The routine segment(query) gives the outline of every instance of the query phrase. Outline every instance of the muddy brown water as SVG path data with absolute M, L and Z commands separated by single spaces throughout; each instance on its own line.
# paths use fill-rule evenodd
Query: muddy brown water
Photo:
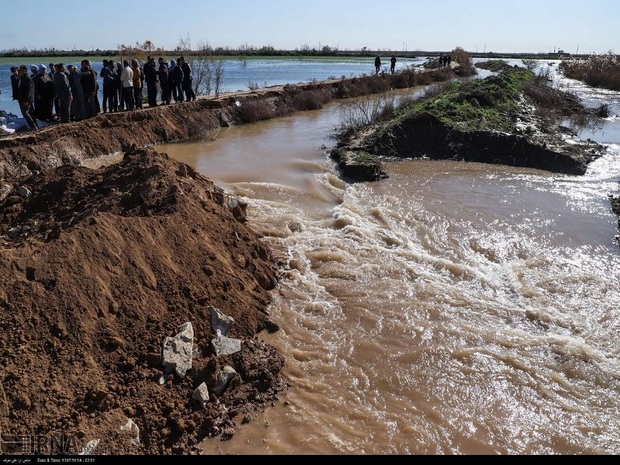
M 374 183 L 347 184 L 340 180 L 327 154 L 343 103 L 334 103 L 324 109 L 242 127 L 223 129 L 215 140 L 162 146 L 157 148 L 194 167 L 226 189 L 247 199 L 250 224 L 264 235 L 265 242 L 289 258 L 269 312 L 282 329 L 273 335 L 260 335 L 286 355 L 285 374 L 293 385 L 280 402 L 237 430 L 231 441 L 207 440 L 202 445 L 205 454 L 620 454 L 620 290 L 620 248 L 613 242 L 618 220 L 611 214 L 607 194 L 618 194 L 620 140 L 609 144 L 607 154 L 591 166 L 585 176 L 568 176 L 508 167 L 442 161 L 412 160 L 387 163 L 389 179 Z

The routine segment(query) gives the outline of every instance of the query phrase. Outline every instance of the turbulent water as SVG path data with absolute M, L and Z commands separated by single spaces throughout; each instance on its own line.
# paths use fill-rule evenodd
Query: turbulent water
M 264 235 L 267 243 L 289 258 L 269 313 L 282 330 L 262 337 L 286 355 L 285 374 L 293 385 L 279 403 L 239 429 L 231 441 L 209 440 L 202 445 L 205 453 L 256 454 L 619 454 L 620 446 L 620 248 L 614 242 L 618 221 L 611 213 L 608 194 L 619 194 L 620 136 L 615 116 L 586 134 L 607 144 L 607 153 L 579 177 L 502 166 L 443 161 L 411 160 L 388 163 L 389 179 L 373 183 L 347 184 L 340 180 L 327 154 L 344 103 L 335 103 L 322 110 L 221 131 L 213 141 L 167 145 L 158 149 L 192 165 L 223 187 L 248 199 L 251 224 Z M 546 63 L 560 86 L 568 87 L 594 107 L 604 101 L 617 108 L 620 94 L 596 91 L 555 75 L 556 64 Z

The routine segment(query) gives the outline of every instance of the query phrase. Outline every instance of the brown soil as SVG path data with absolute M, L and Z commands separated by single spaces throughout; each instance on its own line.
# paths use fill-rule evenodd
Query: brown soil
M 19 435 L 39 438 L 31 452 L 78 454 L 92 439 L 100 441 L 93 454 L 192 454 L 201 439 L 214 435 L 231 436 L 237 422 L 251 420 L 253 413 L 275 401 L 288 384 L 281 374 L 285 359 L 256 336 L 263 330 L 278 330 L 266 313 L 271 291 L 277 283 L 276 260 L 244 221 L 238 204 L 234 212 L 227 206 L 234 205 L 212 182 L 189 167 L 148 149 L 129 149 L 121 163 L 96 170 L 69 165 L 37 173 L 11 184 L 13 190 L 0 202 L 0 276 L 1 365 L 0 406 L 0 432 L 4 441 Z M 191 321 L 195 332 L 193 366 L 184 378 L 168 375 L 161 385 L 163 339 L 177 335 L 179 326 Z M 228 336 L 242 341 L 241 353 L 216 357 L 210 340 L 217 335 L 211 323 L 210 305 L 235 320 Z M 219 397 L 212 393 L 204 409 L 191 395 L 203 381 L 211 388 L 221 368 L 228 364 L 238 373 Z M 139 444 L 134 443 L 136 431 L 121 431 L 130 418 L 139 427 Z

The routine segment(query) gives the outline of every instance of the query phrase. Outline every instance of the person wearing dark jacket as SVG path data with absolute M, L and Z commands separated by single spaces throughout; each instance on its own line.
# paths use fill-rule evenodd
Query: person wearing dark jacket
M 60 63 L 55 66 L 54 81 L 54 85 L 59 104 L 60 117 L 61 123 L 68 123 L 70 120 L 70 114 L 71 102 L 73 98 L 68 77 L 66 71 L 64 63 Z
M 97 102 L 96 97 L 97 86 L 95 73 L 91 66 L 90 60 L 83 60 L 81 63 L 80 75 L 86 112 L 86 117 L 89 118 L 96 116 L 97 112 Z
M 54 110 L 53 110 L 55 95 L 54 83 L 47 72 L 47 67 L 44 65 L 40 65 L 38 73 L 34 76 L 33 80 L 35 88 L 35 112 L 38 119 L 50 122 L 54 120 Z
M 189 102 L 197 99 L 193 89 L 193 79 L 192 75 L 191 66 L 186 61 L 184 57 L 180 57 L 178 60 L 178 63 L 181 68 L 183 72 L 182 88 L 185 93 L 185 100 Z
M 157 95 L 158 73 L 156 67 L 155 59 L 153 57 L 149 57 L 147 62 L 144 68 L 144 74 L 145 82 L 147 86 L 147 99 L 149 107 L 157 107 Z
M 18 100 L 22 114 L 29 128 L 33 130 L 39 128 L 34 111 L 34 102 L 35 96 L 34 87 L 34 83 L 28 72 L 26 65 L 20 65 L 18 73 L 19 77 L 18 92 Z
M 159 67 L 158 74 L 161 91 L 161 96 L 162 104 L 165 105 L 170 104 L 171 98 L 171 90 L 169 80 L 169 67 L 167 62 L 161 57 L 158 59 Z
M 109 65 L 109 60 L 105 59 L 102 62 L 102 68 L 100 74 L 102 81 L 103 94 L 102 109 L 103 113 L 107 113 L 109 108 L 110 112 L 114 111 L 112 105 L 111 94 L 113 87 L 111 86 L 112 82 L 110 79 L 110 75 L 111 71 Z
M 18 100 L 19 86 L 19 78 L 18 67 L 12 66 L 11 69 L 11 74 L 10 78 L 11 80 L 12 96 L 12 100 Z
M 71 104 L 71 119 L 74 121 L 81 121 L 86 119 L 86 112 L 84 100 L 84 94 L 81 83 L 81 76 L 77 68 L 70 64 L 68 68 L 69 72 L 69 82 L 73 98 Z
M 171 89 L 172 97 L 176 103 L 180 103 L 184 101 L 184 97 L 182 87 L 183 76 L 183 72 L 180 64 L 177 64 L 176 60 L 171 60 L 171 63 L 169 71 L 169 84 Z

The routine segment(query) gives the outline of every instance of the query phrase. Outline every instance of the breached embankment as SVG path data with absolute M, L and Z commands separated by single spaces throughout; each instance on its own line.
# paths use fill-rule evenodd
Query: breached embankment
M 589 164 L 603 153 L 604 148 L 595 142 L 578 140 L 568 134 L 570 130 L 558 123 L 564 118 L 593 116 L 571 97 L 549 87 L 526 69 L 507 67 L 499 75 L 476 81 L 458 83 L 434 96 L 415 102 L 392 117 L 344 134 L 330 155 L 338 164 L 344 177 L 352 181 L 373 181 L 387 176 L 380 160 L 388 158 L 412 158 L 447 159 L 518 166 L 568 174 L 584 174 Z

